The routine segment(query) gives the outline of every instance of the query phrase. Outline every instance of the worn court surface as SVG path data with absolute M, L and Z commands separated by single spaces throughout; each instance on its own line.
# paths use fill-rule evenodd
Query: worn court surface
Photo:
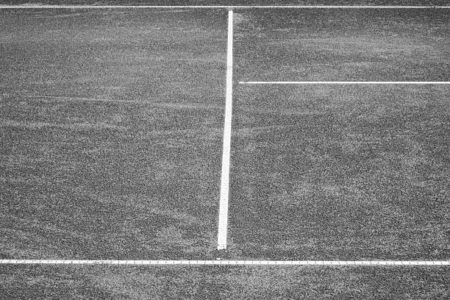
M 226 11 L 95 11 L 34 10 L 0 12 L 0 96 L 1 156 L 0 165 L 1 235 L 0 252 L 2 258 L 162 259 L 211 258 L 215 243 L 219 185 L 225 77 Z M 230 212 L 230 255 L 235 258 L 292 259 L 446 259 L 450 258 L 449 197 L 449 87 L 335 87 L 249 86 L 236 84 L 234 119 Z M 273 10 L 235 12 L 235 81 L 260 80 L 450 80 L 449 20 L 447 11 L 340 11 L 279 12 Z M 162 268 L 154 270 L 135 268 L 2 267 L 3 294 L 27 298 L 34 294 L 59 296 L 144 298 L 154 295 L 173 298 L 193 286 L 183 297 L 222 294 L 224 298 L 269 296 L 290 298 L 340 295 L 346 297 L 399 296 L 431 298 L 448 296 L 446 269 L 375 269 L 229 268 Z
M 36 267 L 2 267 L 0 293 L 10 299 L 51 298 L 78 299 L 253 299 L 448 299 L 449 268 L 388 269 L 368 268 L 355 269 L 318 267 L 317 268 L 225 267 L 187 267 L 154 267 L 150 268 L 116 267 L 75 267 L 71 268 L 54 266 Z
M 77 11 L 37 10 L 33 11 L 2 11 L 1 63 L 3 72 L 1 76 L 2 188 L 2 252 L 5 257 L 23 257 L 144 258 L 171 258 L 190 257 L 203 258 L 211 247 L 215 236 L 220 166 L 226 36 L 226 12 L 213 12 L 213 17 L 195 12 L 163 11 Z
M 244 255 L 282 258 L 305 257 L 317 259 L 324 257 L 338 259 L 354 257 L 363 258 L 449 258 L 449 181 L 449 88 L 432 86 L 258 86 L 240 85 L 235 93 L 235 136 L 232 177 L 231 238 Z M 287 80 L 314 81 L 447 81 L 450 73 L 450 52 L 448 11 L 367 11 L 323 10 L 283 12 L 279 10 L 246 12 L 243 16 L 235 47 L 238 80 L 281 81 Z

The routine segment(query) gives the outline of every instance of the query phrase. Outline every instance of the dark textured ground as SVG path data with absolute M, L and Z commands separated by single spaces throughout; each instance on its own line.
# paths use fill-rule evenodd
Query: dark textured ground
M 25 11 L 0 11 L 0 140 L 0 215 L 1 225 L 0 254 L 2 258 L 109 258 L 120 259 L 211 258 L 215 243 L 220 167 L 225 75 L 226 11 L 64 11 L 32 10 Z M 231 257 L 278 259 L 448 259 L 450 255 L 449 200 L 449 87 L 254 87 L 235 84 L 235 98 L 230 236 Z M 235 26 L 235 80 L 442 80 L 449 80 L 449 20 L 447 11 L 313 11 L 307 12 L 237 11 Z M 448 269 L 404 268 L 393 269 L 323 268 L 203 268 L 1 267 L 2 293 L 7 298 L 218 298 L 353 298 L 448 298 Z M 130 100 L 134 103 L 114 103 L 107 100 Z
M 211 247 L 215 233 L 220 165 L 224 78 L 225 20 L 223 14 L 217 13 L 214 18 L 189 12 L 143 11 L 133 13 L 105 11 L 45 11 L 3 12 L 2 23 L 2 107 L 1 113 L 2 155 L 2 216 L 4 220 L 2 250 L 5 256 L 18 257 L 148 258 L 204 257 Z M 84 98 L 111 100 L 133 100 L 138 103 L 123 103 L 79 101 Z M 40 98 L 49 95 L 69 98 Z
M 118 5 L 275 5 L 279 6 L 284 5 L 437 5 L 448 5 L 448 0 L 335 0 L 331 4 L 329 0 L 285 0 L 281 1 L 277 0 L 43 0 L 39 1 L 23 0 L 0 0 L 0 4 L 11 4 L 15 5 L 20 4 L 28 4 L 33 3 L 67 5 L 67 4 L 80 5 L 86 4 L 91 5 L 103 5 L 107 4 Z
M 0 293 L 7 299 L 34 299 L 38 298 L 57 299 L 447 299 L 449 294 L 448 287 L 449 275 L 448 268 L 408 268 L 404 269 L 392 268 L 367 268 L 355 269 L 318 267 L 314 268 L 227 267 L 183 268 L 179 267 L 143 268 L 121 267 L 2 267 L 0 277 L 3 283 L 0 287 Z
M 448 258 L 450 254 L 449 201 L 449 88 L 444 86 L 258 86 L 239 85 L 235 93 L 235 130 L 231 236 L 239 249 L 247 256 L 261 255 L 274 258 L 427 258 Z M 298 10 L 294 11 L 252 11 L 236 16 L 239 22 L 235 46 L 236 80 L 303 81 L 325 80 L 336 81 L 444 81 L 449 79 L 450 65 L 449 21 L 447 11 L 393 11 Z

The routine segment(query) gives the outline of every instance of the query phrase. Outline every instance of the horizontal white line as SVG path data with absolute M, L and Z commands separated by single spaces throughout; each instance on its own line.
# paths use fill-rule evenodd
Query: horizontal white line
M 220 5 L 210 6 L 206 5 L 178 6 L 166 6 L 144 5 L 0 5 L 0 9 L 90 9 L 94 8 L 97 9 L 134 9 L 138 8 L 155 9 L 219 9 L 449 9 L 450 6 L 433 6 L 427 5 L 419 6 L 383 5 L 379 6 L 361 5 L 293 5 L 275 6 L 271 5 L 261 6 L 232 6 Z
M 450 260 L 428 261 L 419 261 L 411 260 L 407 261 L 397 260 L 379 260 L 347 261 L 318 261 L 314 260 L 298 261 L 277 261 L 255 260 L 68 260 L 56 259 L 52 260 L 32 259 L 1 259 L 0 264 L 9 265 L 234 265 L 245 266 L 249 265 L 272 266 L 450 266 Z
M 240 81 L 239 84 L 252 85 L 449 85 L 450 81 Z

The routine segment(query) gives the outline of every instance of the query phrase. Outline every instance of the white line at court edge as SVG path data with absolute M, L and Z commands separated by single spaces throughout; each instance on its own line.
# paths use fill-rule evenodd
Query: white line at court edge
M 248 85 L 449 85 L 450 81 L 240 81 L 239 84 Z

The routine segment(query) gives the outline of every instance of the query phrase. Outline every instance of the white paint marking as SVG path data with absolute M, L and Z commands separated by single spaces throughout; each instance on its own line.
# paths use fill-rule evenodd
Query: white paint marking
M 272 5 L 250 6 L 243 5 L 239 6 L 213 5 L 210 6 L 206 5 L 196 5 L 188 6 L 184 5 L 172 6 L 138 5 L 36 5 L 30 4 L 32 5 L 0 5 L 0 9 L 449 9 L 450 6 L 412 5 L 400 6 L 402 5 L 381 5 L 377 6 L 363 5 L 289 5 L 276 6 Z
M 217 250 L 223 250 L 227 248 L 228 213 L 229 199 L 229 187 L 230 167 L 231 145 L 232 113 L 232 99 L 233 77 L 233 10 L 228 10 L 228 27 L 227 50 L 226 88 L 225 114 L 224 123 L 223 149 L 222 162 L 221 184 L 220 191 L 219 217 L 218 224 L 218 241 Z
M 184 265 L 182 266 L 209 265 L 214 266 L 219 265 L 242 266 L 248 266 L 252 265 L 261 266 L 329 266 L 333 267 L 348 266 L 353 266 L 357 267 L 366 266 L 370 267 L 383 266 L 450 266 L 450 260 L 431 261 L 427 260 L 418 261 L 412 260 L 373 260 L 351 261 L 341 261 L 337 260 L 331 261 L 320 260 L 314 261 L 310 260 L 300 261 L 276 261 L 254 260 L 77 260 L 53 259 L 49 260 L 43 259 L 0 259 L 0 265 L 129 265 L 133 266 L 138 265 L 145 265 L 149 266 L 160 265 Z
M 240 81 L 239 84 L 248 85 L 450 85 L 450 81 Z
M 343 5 L 339 6 L 327 5 L 315 5 L 311 6 L 299 5 L 275 6 L 156 6 L 144 5 L 140 6 L 134 5 L 51 5 L 0 5 L 0 9 L 143 9 L 147 8 L 158 9 L 229 9 L 228 20 L 227 64 L 226 87 L 226 99 L 224 132 L 221 187 L 219 216 L 218 249 L 227 249 L 228 208 L 231 137 L 232 105 L 232 90 L 233 56 L 232 52 L 233 44 L 233 9 L 449 9 L 450 6 L 355 6 Z M 140 265 L 147 264 L 156 265 L 179 264 L 183 265 L 187 264 L 192 265 L 199 264 L 222 265 L 234 264 L 239 265 L 332 265 L 382 265 L 387 262 L 373 261 L 302 261 L 259 261 L 255 262 L 243 261 L 153 261 L 134 260 L 130 261 L 124 260 L 12 260 L 0 260 L 0 264 L 103 264 Z M 240 82 L 240 84 L 362 84 L 450 84 L 450 82 L 291 82 Z M 435 262 L 431 261 L 399 261 L 391 263 L 397 265 L 450 265 L 450 261 Z M 121 100 L 109 101 L 110 102 L 118 102 L 137 103 L 137 101 Z M 89 99 L 89 101 L 102 101 L 102 99 Z

